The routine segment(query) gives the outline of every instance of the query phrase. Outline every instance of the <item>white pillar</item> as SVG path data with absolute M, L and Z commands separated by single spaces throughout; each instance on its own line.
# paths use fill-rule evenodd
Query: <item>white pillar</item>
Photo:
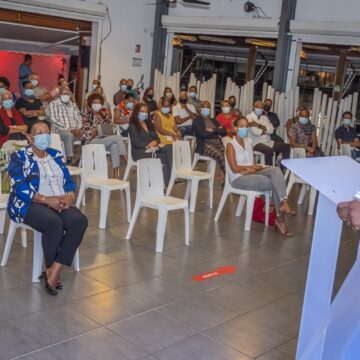
M 99 74 L 99 57 L 100 53 L 99 53 L 101 38 L 102 20 L 101 22 L 93 21 L 92 24 L 91 46 L 90 56 L 89 77 L 90 81 L 94 80 Z
M 297 84 L 300 62 L 300 55 L 302 48 L 302 43 L 299 39 L 295 39 L 293 38 L 290 51 L 288 67 L 288 72 L 286 84 L 286 91 L 287 91 L 292 88 L 296 88 Z
M 165 77 L 169 77 L 171 74 L 171 70 L 173 51 L 173 45 L 174 33 L 172 32 L 167 32 L 166 39 L 165 55 L 164 66 L 164 73 Z

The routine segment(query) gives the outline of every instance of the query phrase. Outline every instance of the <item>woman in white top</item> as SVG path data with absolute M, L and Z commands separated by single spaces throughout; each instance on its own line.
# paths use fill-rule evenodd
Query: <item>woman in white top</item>
M 228 164 L 229 179 L 233 187 L 244 190 L 263 191 L 273 190 L 273 198 L 277 214 L 275 225 L 283 235 L 292 236 L 292 234 L 288 229 L 283 214 L 294 214 L 289 205 L 287 198 L 285 180 L 280 168 L 272 167 L 266 167 L 255 164 L 254 159 L 252 145 L 252 141 L 248 136 L 248 121 L 245 117 L 241 117 L 234 121 L 234 131 L 235 135 L 230 143 L 226 146 L 226 156 Z

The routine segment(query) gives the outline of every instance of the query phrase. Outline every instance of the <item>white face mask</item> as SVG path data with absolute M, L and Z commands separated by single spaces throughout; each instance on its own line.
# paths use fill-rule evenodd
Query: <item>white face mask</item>
M 95 112 L 98 112 L 102 109 L 102 105 L 97 103 L 93 103 L 91 107 L 93 108 L 91 109 Z
M 70 95 L 64 94 L 65 95 L 61 95 L 60 98 L 63 103 L 68 103 L 70 100 Z
M 226 107 L 222 107 L 223 114 L 224 113 L 226 114 L 230 112 L 231 108 L 228 106 L 224 106 Z

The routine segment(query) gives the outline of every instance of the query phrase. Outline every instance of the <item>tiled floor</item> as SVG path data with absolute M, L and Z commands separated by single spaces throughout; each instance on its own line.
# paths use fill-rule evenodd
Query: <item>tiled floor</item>
M 97 230 L 99 195 L 91 190 L 87 194 L 87 205 L 84 210 L 88 217 L 90 225 L 80 250 L 81 273 L 75 274 L 70 268 L 63 273 L 64 288 L 56 298 L 47 295 L 40 284 L 31 284 L 32 250 L 31 240 L 28 248 L 22 248 L 18 237 L 12 249 L 8 266 L 0 269 L 0 359 L 53 360 L 92 360 L 136 359 L 159 360 L 243 360 L 247 359 L 276 360 L 294 359 L 314 218 L 306 215 L 306 205 L 299 207 L 297 217 L 289 219 L 290 225 L 295 234 L 294 238 L 285 238 L 260 224 L 253 224 L 251 232 L 243 232 L 244 218 L 235 218 L 236 196 L 229 199 L 218 224 L 213 221 L 216 209 L 209 209 L 207 205 L 207 190 L 204 185 L 200 190 L 196 212 L 190 219 L 190 247 L 185 247 L 183 237 L 183 214 L 179 212 L 169 215 L 164 254 L 155 253 L 156 212 L 144 209 L 140 216 L 131 242 L 124 240 L 127 228 L 123 195 L 113 194 L 110 203 L 107 230 Z M 337 289 L 354 260 L 357 243 L 355 234 L 345 228 L 343 235 L 337 274 Z M 236 272 L 201 282 L 192 281 L 193 275 L 230 265 L 238 267 Z M 218 204 L 222 189 L 217 182 L 214 205 Z M 175 187 L 175 194 L 182 195 L 185 188 L 184 183 Z M 132 175 L 132 187 L 135 183 L 135 175 Z M 2 236 L 1 249 L 5 243 Z

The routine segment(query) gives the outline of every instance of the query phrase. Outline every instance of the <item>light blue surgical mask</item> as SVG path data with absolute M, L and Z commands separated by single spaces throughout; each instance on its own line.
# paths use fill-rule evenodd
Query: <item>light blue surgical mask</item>
M 31 82 L 34 87 L 36 87 L 38 84 L 38 80 L 34 79 L 32 79 Z
M 130 110 L 134 108 L 134 103 L 130 102 L 127 102 L 126 104 L 126 108 Z
M 0 94 L 3 94 L 5 92 L 5 88 L 4 87 L 0 87 Z
M 139 112 L 138 117 L 139 121 L 146 121 L 148 117 L 148 113 L 146 112 Z
M 304 125 L 308 123 L 308 118 L 306 117 L 299 117 L 299 123 L 302 125 Z
M 343 125 L 348 126 L 350 126 L 352 123 L 352 119 L 344 118 L 342 119 Z
M 32 97 L 34 94 L 34 90 L 32 89 L 25 89 L 24 92 L 25 96 L 28 97 Z
M 201 108 L 200 112 L 202 116 L 203 115 L 204 117 L 208 117 L 210 114 L 211 110 L 208 108 Z
M 49 148 L 51 143 L 51 138 L 50 134 L 42 133 L 44 134 L 39 134 L 34 136 L 34 144 L 36 147 L 38 149 L 43 151 Z
M 11 109 L 14 105 L 14 104 L 13 100 L 9 99 L 7 100 L 3 100 L 2 105 L 3 107 L 7 110 Z
M 238 128 L 237 133 L 238 131 L 238 135 L 242 138 L 244 138 L 248 136 L 249 129 L 246 127 L 247 128 L 243 127 L 245 128 Z
M 189 96 L 193 98 L 196 98 L 197 97 L 197 93 L 195 92 L 189 92 Z
M 167 114 L 170 112 L 170 108 L 168 107 L 162 107 L 161 112 L 166 115 Z
M 120 85 L 120 88 L 122 92 L 125 92 L 127 89 L 127 85 Z
M 254 111 L 257 116 L 261 116 L 263 113 L 263 109 L 261 108 L 255 108 Z

